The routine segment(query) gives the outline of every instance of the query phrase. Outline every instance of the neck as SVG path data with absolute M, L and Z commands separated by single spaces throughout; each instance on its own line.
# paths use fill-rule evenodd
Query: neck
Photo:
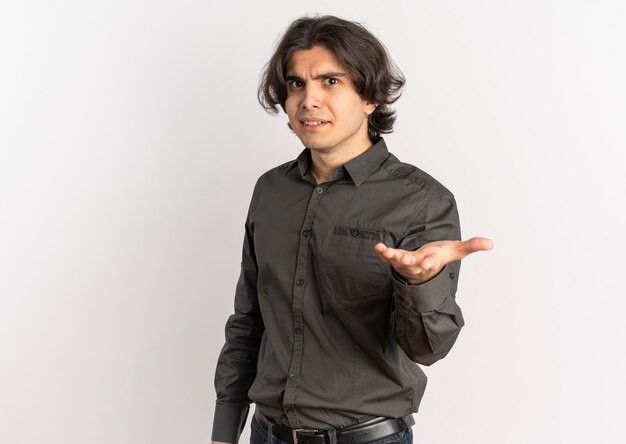
M 354 158 L 367 151 L 372 145 L 368 138 L 367 143 L 363 144 L 357 148 L 355 147 L 345 150 L 322 151 L 320 150 L 311 150 L 311 159 L 312 161 L 311 172 L 318 184 L 330 181 L 336 169 L 344 165 Z

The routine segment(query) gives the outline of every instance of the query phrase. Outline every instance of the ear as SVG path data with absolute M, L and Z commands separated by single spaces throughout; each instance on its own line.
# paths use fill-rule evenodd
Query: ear
M 365 106 L 365 112 L 368 116 L 372 114 L 375 110 L 378 105 L 378 104 L 371 102 L 367 102 Z

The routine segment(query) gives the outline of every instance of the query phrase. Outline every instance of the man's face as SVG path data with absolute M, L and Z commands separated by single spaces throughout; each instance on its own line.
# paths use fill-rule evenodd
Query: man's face
M 367 117 L 375 110 L 375 105 L 367 102 L 358 95 L 346 70 L 339 62 L 334 54 L 322 46 L 315 46 L 307 50 L 296 50 L 289 61 L 286 78 L 287 82 L 287 97 L 285 107 L 292 128 L 304 145 L 312 150 L 328 153 L 339 153 L 354 149 L 361 150 L 371 145 L 367 130 Z

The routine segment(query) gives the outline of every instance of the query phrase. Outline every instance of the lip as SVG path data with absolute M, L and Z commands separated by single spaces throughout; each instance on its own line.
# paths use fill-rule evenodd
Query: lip
M 323 119 L 312 117 L 311 118 L 307 117 L 308 118 L 299 119 L 299 121 L 303 130 L 308 132 L 312 132 L 317 131 L 324 128 L 328 125 L 330 124 L 330 122 Z M 305 125 L 305 122 L 314 122 L 312 121 L 324 122 L 320 124 L 313 126 Z

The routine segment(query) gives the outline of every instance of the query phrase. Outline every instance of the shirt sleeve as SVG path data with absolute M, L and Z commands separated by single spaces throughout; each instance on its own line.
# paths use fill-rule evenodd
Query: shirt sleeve
M 255 379 L 261 338 L 264 332 L 264 326 L 259 307 L 257 292 L 257 279 L 258 271 L 254 248 L 253 231 L 250 220 L 250 214 L 258 200 L 259 182 L 257 182 L 246 221 L 242 255 L 241 269 L 235 293 L 234 313 L 228 318 L 225 329 L 225 343 L 218 359 L 215 375 L 215 387 L 217 396 L 213 423 L 212 440 L 230 443 L 237 443 L 246 421 L 251 401 L 248 397 L 248 391 Z
M 392 323 L 397 342 L 411 360 L 420 364 L 429 365 L 446 356 L 452 347 L 465 322 L 455 297 L 461 261 L 456 261 L 447 264 L 436 276 L 421 284 L 409 285 L 397 273 L 393 272 L 393 290 L 394 308 L 392 314 Z M 461 240 L 459 220 L 455 199 L 451 193 L 444 193 L 431 198 L 418 213 L 419 215 L 397 247 L 406 250 L 415 250 L 427 243 L 440 240 Z

